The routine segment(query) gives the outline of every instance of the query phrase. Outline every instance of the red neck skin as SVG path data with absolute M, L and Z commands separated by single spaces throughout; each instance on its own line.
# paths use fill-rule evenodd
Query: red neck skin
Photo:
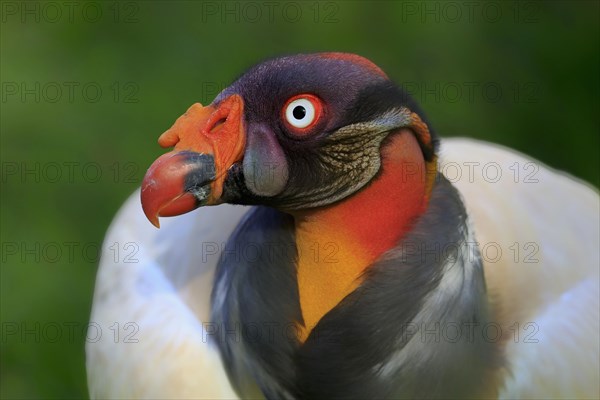
M 336 237 L 342 241 L 349 240 L 359 246 L 353 250 L 367 256 L 374 261 L 384 252 L 394 247 L 411 227 L 412 223 L 426 209 L 426 171 L 425 162 L 419 144 L 410 130 L 405 129 L 391 136 L 382 147 L 382 170 L 366 188 L 335 205 L 313 210 L 296 215 L 296 223 L 298 227 L 312 231 L 317 235 L 334 231 Z
M 299 253 L 297 271 L 300 300 L 305 324 L 300 329 L 300 340 L 304 341 L 316 323 L 341 300 L 361 283 L 362 273 L 386 251 L 395 247 L 409 230 L 417 217 L 424 212 L 427 203 L 426 176 L 425 162 L 419 145 L 411 130 L 404 129 L 390 137 L 382 147 L 382 169 L 370 184 L 359 192 L 334 205 L 295 214 L 296 232 L 296 242 Z

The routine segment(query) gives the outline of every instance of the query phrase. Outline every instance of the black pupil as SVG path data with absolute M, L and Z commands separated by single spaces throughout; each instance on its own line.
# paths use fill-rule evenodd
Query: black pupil
M 302 106 L 296 106 L 293 110 L 293 117 L 299 120 L 305 117 L 306 113 L 306 109 Z

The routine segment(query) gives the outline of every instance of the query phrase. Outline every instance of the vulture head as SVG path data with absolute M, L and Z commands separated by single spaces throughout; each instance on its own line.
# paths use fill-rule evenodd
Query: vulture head
M 277 58 L 255 66 L 219 94 L 211 105 L 194 104 L 159 138 L 159 145 L 175 149 L 156 160 L 144 178 L 141 195 L 144 211 L 149 220 L 158 227 L 158 217 L 182 214 L 200 206 L 224 203 L 266 205 L 292 214 L 337 203 L 361 191 L 381 174 L 387 154 L 391 168 L 404 165 L 396 183 L 403 186 L 408 195 L 425 198 L 428 184 L 427 171 L 435 171 L 436 141 L 429 130 L 417 105 L 372 62 L 359 56 L 341 53 L 320 53 Z

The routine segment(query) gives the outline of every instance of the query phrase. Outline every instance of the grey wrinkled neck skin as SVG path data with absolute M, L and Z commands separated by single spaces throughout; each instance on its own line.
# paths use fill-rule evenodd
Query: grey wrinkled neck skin
M 232 383 L 242 398 L 261 394 L 271 399 L 292 398 L 458 398 L 475 397 L 480 394 L 488 372 L 500 364 L 497 347 L 483 332 L 489 320 L 488 308 L 481 259 L 459 194 L 443 176 L 439 175 L 431 195 L 428 209 L 416 222 L 413 230 L 368 269 L 363 283 L 321 319 L 303 345 L 296 338 L 295 324 L 302 322 L 296 277 L 296 253 L 293 219 L 288 215 L 267 207 L 256 207 L 242 222 L 229 240 L 218 264 L 212 296 L 213 324 L 210 337 L 218 345 Z

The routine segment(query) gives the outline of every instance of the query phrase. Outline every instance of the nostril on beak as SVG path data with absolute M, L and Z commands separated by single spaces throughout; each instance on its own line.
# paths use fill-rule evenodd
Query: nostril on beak
M 214 131 L 217 128 L 225 123 L 227 119 L 226 117 L 223 117 L 218 120 L 217 120 L 213 126 L 210 130 L 210 132 Z
M 224 124 L 227 120 L 228 114 L 228 110 L 219 109 L 217 112 L 210 116 L 208 123 L 205 126 L 203 130 L 205 134 L 209 134 L 215 130 L 218 127 Z
M 231 101 L 225 100 L 225 102 L 220 105 L 216 112 L 211 115 L 204 129 L 204 134 L 208 134 L 212 132 L 217 128 L 222 125 L 226 123 L 229 116 L 232 110 L 232 106 Z

